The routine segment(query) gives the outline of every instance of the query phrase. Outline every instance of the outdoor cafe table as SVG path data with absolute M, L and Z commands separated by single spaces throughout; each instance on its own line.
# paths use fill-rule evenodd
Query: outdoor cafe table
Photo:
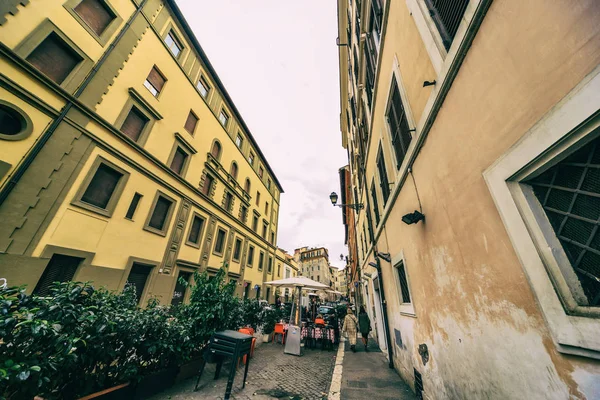
M 308 333 L 308 328 L 304 322 L 302 325 L 301 334 L 301 336 L 303 339 L 307 337 Z M 322 336 L 322 329 L 325 329 L 323 328 L 314 326 L 315 332 L 315 337 L 317 338 L 321 338 Z M 330 330 L 329 334 L 328 336 L 332 343 L 335 343 L 335 332 L 333 328 L 329 328 Z M 290 324 L 284 324 L 284 330 L 287 332 L 289 325 Z

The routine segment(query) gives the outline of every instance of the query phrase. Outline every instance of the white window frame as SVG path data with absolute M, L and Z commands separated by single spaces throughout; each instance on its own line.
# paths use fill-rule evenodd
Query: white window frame
M 407 6 L 414 19 L 417 28 L 420 34 L 435 71 L 438 76 L 438 85 L 441 81 L 440 76 L 445 75 L 457 53 L 457 51 L 478 8 L 482 0 L 470 0 L 454 38 L 450 49 L 446 51 L 437 27 L 431 16 L 424 0 L 406 0 Z
M 600 65 L 591 73 L 559 103 L 539 120 L 524 136 L 483 173 L 485 179 L 517 255 L 518 256 L 550 330 L 559 352 L 600 359 L 600 316 L 598 307 L 582 307 L 588 316 L 574 315 L 565 310 L 569 305 L 565 294 L 570 292 L 562 274 L 556 272 L 560 264 L 562 248 L 541 245 L 547 238 L 527 198 L 527 187 L 519 181 L 549 166 L 551 162 L 556 163 L 580 146 L 592 139 L 588 134 L 595 124 L 599 124 L 600 96 Z M 562 294 L 562 302 L 557 292 Z
M 392 257 L 392 269 L 394 284 L 396 289 L 397 301 L 399 305 L 399 311 L 401 315 L 412 317 L 416 317 L 414 305 L 414 299 L 413 292 L 411 288 L 410 280 L 406 261 L 403 250 L 402 250 Z M 403 264 L 408 287 L 411 303 L 404 303 L 402 299 L 402 292 L 397 269 L 397 265 L 401 262 Z

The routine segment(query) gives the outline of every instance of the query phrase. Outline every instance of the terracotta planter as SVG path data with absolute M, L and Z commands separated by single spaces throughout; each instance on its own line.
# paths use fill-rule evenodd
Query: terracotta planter
M 176 384 L 191 377 L 197 376 L 203 360 L 202 356 L 194 359 L 187 363 L 182 365 L 181 366 L 177 375 L 175 379 L 175 384 Z
M 135 392 L 132 398 L 136 400 L 142 400 L 167 389 L 174 385 L 175 379 L 180 368 L 172 367 L 142 378 L 135 387 Z
M 133 398 L 134 387 L 128 383 L 124 383 L 86 396 L 79 399 L 80 400 L 92 400 L 90 399 L 99 400 L 127 400 Z

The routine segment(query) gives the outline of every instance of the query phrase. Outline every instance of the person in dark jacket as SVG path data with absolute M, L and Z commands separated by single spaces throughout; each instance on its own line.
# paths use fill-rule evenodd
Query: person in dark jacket
M 371 329 L 370 319 L 363 306 L 361 306 L 360 311 L 358 316 L 359 328 L 362 338 L 363 346 L 364 344 L 365 351 L 368 351 L 368 336 Z

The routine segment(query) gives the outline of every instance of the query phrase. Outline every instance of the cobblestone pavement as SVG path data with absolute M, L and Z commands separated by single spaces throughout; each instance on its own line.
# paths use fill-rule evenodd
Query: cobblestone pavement
M 250 363 L 246 387 L 242 390 L 242 383 L 244 370 L 241 364 L 236 373 L 231 399 L 242 400 L 266 400 L 270 399 L 303 400 L 317 400 L 326 399 L 330 383 L 336 356 L 337 346 L 332 351 L 307 349 L 301 357 L 284 354 L 282 345 L 269 343 L 258 346 Z M 213 380 L 216 365 L 207 364 L 197 392 L 192 392 L 197 378 L 189 379 L 160 394 L 153 396 L 152 400 L 223 399 L 226 387 L 229 365 L 224 363 L 219 380 Z

